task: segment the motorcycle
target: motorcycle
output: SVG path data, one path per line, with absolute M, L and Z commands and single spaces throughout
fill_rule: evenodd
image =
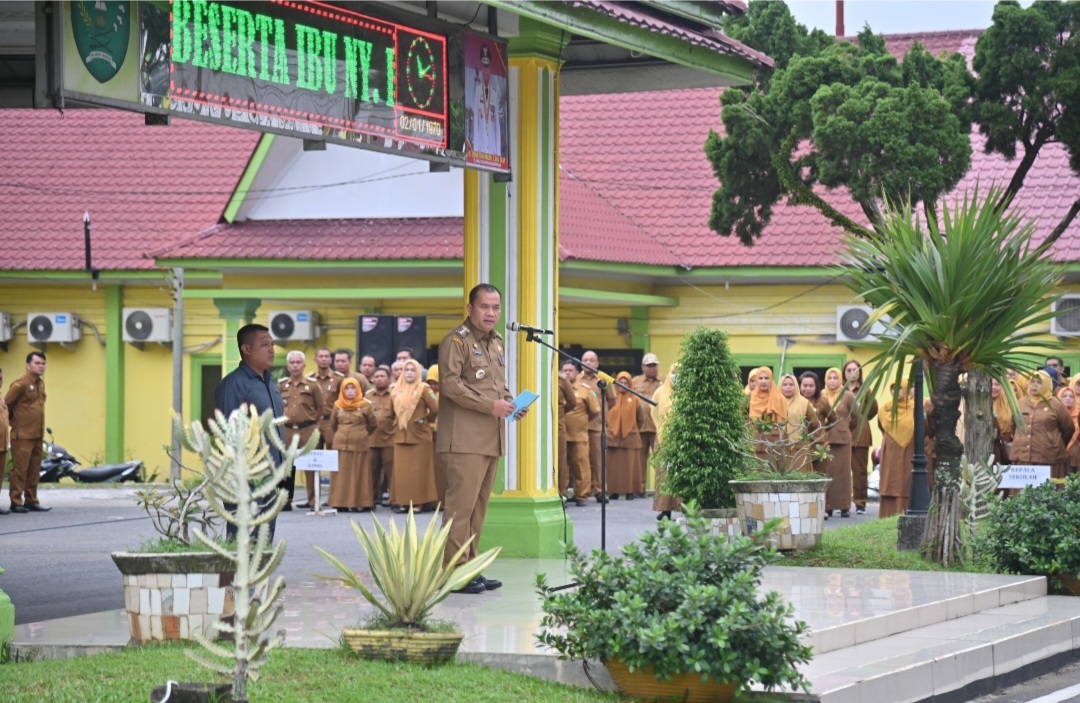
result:
M 79 483 L 117 483 L 130 481 L 135 482 L 139 481 L 143 471 L 143 462 L 139 460 L 78 469 L 80 462 L 63 447 L 55 443 L 51 428 L 46 427 L 50 441 L 44 443 L 39 482 L 44 483 L 54 483 L 66 476 Z

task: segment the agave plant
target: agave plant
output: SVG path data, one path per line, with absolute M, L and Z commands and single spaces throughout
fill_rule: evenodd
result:
M 323 579 L 338 582 L 357 590 L 390 620 L 393 627 L 422 629 L 432 608 L 455 590 L 461 588 L 494 562 L 502 548 L 496 547 L 459 566 L 452 566 L 468 549 L 468 542 L 448 561 L 451 566 L 444 566 L 443 558 L 452 520 L 438 529 L 439 513 L 437 509 L 423 535 L 419 536 L 415 520 L 410 509 L 403 532 L 399 533 L 395 521 L 389 520 L 389 531 L 375 520 L 373 534 L 352 520 L 351 525 L 368 560 L 370 572 L 378 591 L 382 593 L 385 603 L 376 596 L 350 568 L 339 559 L 318 547 L 313 547 L 338 572 L 339 576 L 318 576 Z
M 886 384 L 915 374 L 911 359 L 927 364 L 936 433 L 935 487 L 924 555 L 948 565 L 960 554 L 959 529 L 962 444 L 956 434 L 961 395 L 960 374 L 981 370 L 998 380 L 1020 418 L 1006 370 L 1030 368 L 1040 360 L 1035 351 L 1055 348 L 1054 342 L 1039 338 L 1053 314 L 1050 310 L 1051 293 L 1061 278 L 1043 246 L 1033 244 L 1034 224 L 1015 212 L 996 209 L 1000 192 L 992 187 L 984 201 L 977 194 L 958 197 L 953 207 L 943 201 L 940 218 L 923 221 L 909 203 L 899 208 L 888 206 L 879 232 L 845 237 L 841 272 L 846 284 L 876 310 L 873 319 L 888 322 L 885 336 L 870 345 L 878 352 L 866 366 L 872 367 L 861 392 L 876 397 Z

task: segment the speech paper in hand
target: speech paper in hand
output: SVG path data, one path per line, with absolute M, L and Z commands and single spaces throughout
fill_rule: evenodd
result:
M 514 411 L 508 419 L 512 421 L 516 420 L 516 415 L 521 411 L 529 407 L 539 396 L 535 393 L 528 390 L 523 390 L 514 400 Z

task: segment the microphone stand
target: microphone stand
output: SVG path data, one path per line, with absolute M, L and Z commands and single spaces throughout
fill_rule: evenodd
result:
M 609 384 L 610 375 L 602 372 L 586 364 L 580 359 L 548 343 L 532 330 L 518 330 L 526 333 L 526 341 L 538 343 L 557 354 L 591 372 L 597 376 L 597 384 L 601 391 L 600 399 L 601 413 L 601 494 L 604 500 L 600 502 L 601 508 L 601 551 L 606 552 L 606 516 L 607 494 L 607 457 L 606 412 L 607 404 L 606 389 Z M 655 401 L 624 384 L 616 382 L 612 379 L 610 384 L 618 386 L 653 406 L 658 405 Z M 578 583 L 571 583 L 551 590 L 561 590 L 573 587 Z

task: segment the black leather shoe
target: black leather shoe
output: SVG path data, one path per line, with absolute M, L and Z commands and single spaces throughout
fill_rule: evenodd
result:
M 312 508 L 312 504 L 308 502 L 304 502 L 306 503 L 299 504 L 295 507 L 302 509 L 308 509 Z
M 849 518 L 850 514 L 849 510 L 841 510 L 840 513 L 840 517 L 843 518 Z
M 498 580 L 492 579 L 487 579 L 480 574 L 476 579 L 484 584 L 486 590 L 495 590 L 502 587 L 502 582 Z
M 10 510 L 11 513 L 28 513 L 29 511 L 27 507 L 22 505 L 13 505 Z
M 608 503 L 608 498 L 602 495 L 600 495 L 595 497 L 595 501 L 602 504 L 604 503 Z
M 587 506 L 587 500 L 581 499 L 576 499 L 574 502 L 577 507 L 583 507 Z
M 634 500 L 636 498 L 636 494 L 629 493 L 631 494 L 625 494 L 625 500 L 630 501 L 630 500 Z
M 283 506 L 282 511 L 292 511 L 293 507 L 291 503 L 287 503 Z
M 43 506 L 39 503 L 34 504 L 29 504 L 26 506 L 29 511 L 36 512 L 48 512 L 53 508 L 49 507 Z
M 466 594 L 477 594 L 485 592 L 487 588 L 484 581 L 477 577 L 465 584 L 462 588 L 452 591 L 453 593 Z

